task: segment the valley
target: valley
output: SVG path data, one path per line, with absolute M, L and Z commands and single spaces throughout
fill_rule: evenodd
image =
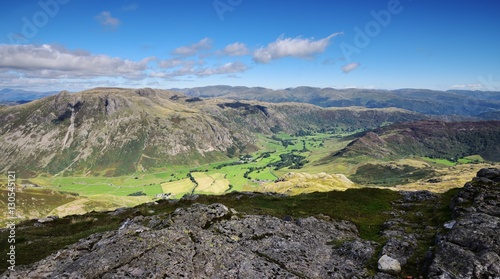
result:
M 262 1 L 256 0 L 110 1 L 29 0 L 1 2 L 0 71 L 0 279 L 51 278 L 281 278 L 433 279 L 500 278 L 500 42 L 500 1 Z
M 21 219 L 39 218 L 49 216 L 63 216 L 128 207 L 163 199 L 180 199 L 184 196 L 201 194 L 206 195 L 222 195 L 233 191 L 242 192 L 267 192 L 294 195 L 318 192 L 341 191 L 366 187 L 384 188 L 395 190 L 428 190 L 441 193 L 463 184 L 481 168 L 496 166 L 495 162 L 487 162 L 479 155 L 473 155 L 458 159 L 454 162 L 448 160 L 414 156 L 407 158 L 385 158 L 379 159 L 368 156 L 351 156 L 332 159 L 329 154 L 337 154 L 356 143 L 356 133 L 335 134 L 331 133 L 314 133 L 310 132 L 305 135 L 301 132 L 294 135 L 280 133 L 270 136 L 259 134 L 255 145 L 261 150 L 241 155 L 233 159 L 194 166 L 176 165 L 146 170 L 142 169 L 123 176 L 105 176 L 100 172 L 89 172 L 81 176 L 71 176 L 43 173 L 31 178 L 21 179 L 18 194 L 22 210 Z M 7 192 L 2 192 L 4 198 Z

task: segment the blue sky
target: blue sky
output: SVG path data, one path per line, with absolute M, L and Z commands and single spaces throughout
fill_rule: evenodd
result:
M 259 0 L 186 0 L 138 1 L 120 0 L 112 1 L 40 0 L 36 1 L 2 1 L 0 12 L 0 87 L 20 88 L 32 90 L 65 90 L 75 91 L 100 86 L 180 88 L 222 84 L 267 87 L 275 89 L 300 86 L 347 88 L 351 87 L 392 89 L 403 88 L 500 90 L 500 1 L 492 0 L 466 1 L 397 0 L 370 1 L 310 0 L 267 1 Z

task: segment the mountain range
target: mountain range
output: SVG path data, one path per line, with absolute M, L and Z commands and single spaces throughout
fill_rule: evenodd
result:
M 258 134 L 269 135 L 282 132 L 292 134 L 301 131 L 327 131 L 339 133 L 370 129 L 392 123 L 427 119 L 425 115 L 401 109 L 391 108 L 364 108 L 360 107 L 338 108 L 324 108 L 308 104 L 294 103 L 265 103 L 257 101 L 239 101 L 221 98 L 205 99 L 187 96 L 178 92 L 162 90 L 142 89 L 98 88 L 73 94 L 64 91 L 59 94 L 21 105 L 0 108 L 0 151 L 3 170 L 13 167 L 29 177 L 43 172 L 51 174 L 84 174 L 90 172 L 112 176 L 169 165 L 196 165 L 225 159 L 258 150 Z
M 50 91 L 44 92 L 34 91 L 30 91 L 19 89 L 5 88 L 0 91 L 0 104 L 5 103 L 22 103 L 31 101 L 45 97 L 53 95 L 59 93 L 56 91 Z
M 471 116 L 481 118 L 498 119 L 498 112 L 500 108 L 500 92 L 488 91 L 453 90 L 443 91 L 420 89 L 381 90 L 375 89 L 343 89 L 308 87 L 306 86 L 276 90 L 261 87 L 225 86 L 207 86 L 185 89 L 172 89 L 184 93 L 190 96 L 209 98 L 220 97 L 241 100 L 257 100 L 267 102 L 295 102 L 308 103 L 324 107 L 338 107 L 361 106 L 368 108 L 381 108 L 394 107 L 431 115 L 454 115 Z
M 177 88 L 170 89 L 170 91 L 180 92 L 188 96 L 206 98 L 222 98 L 236 100 L 253 100 L 272 103 L 291 102 L 307 103 L 323 107 L 344 107 L 359 106 L 369 108 L 382 108 L 395 107 L 429 115 L 452 116 L 462 116 L 469 117 L 469 120 L 479 120 L 483 119 L 500 120 L 500 92 L 492 91 L 452 90 L 443 91 L 423 89 L 399 89 L 395 90 L 363 89 L 352 88 L 348 89 L 322 88 L 303 86 L 299 87 L 273 90 L 268 88 L 258 87 L 216 85 L 181 89 Z M 39 92 L 5 88 L 0 91 L 0 102 L 9 105 L 26 102 L 57 94 L 55 91 L 45 92 Z

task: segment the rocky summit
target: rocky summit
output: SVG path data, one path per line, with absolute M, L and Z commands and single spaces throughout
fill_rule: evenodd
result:
M 354 276 L 367 277 L 368 273 L 364 267 L 369 259 L 374 255 L 376 244 L 360 239 L 356 228 L 352 223 L 318 219 L 313 217 L 295 220 L 253 215 L 243 216 L 221 204 L 208 205 L 196 204 L 186 209 L 179 209 L 167 216 L 137 217 L 124 223 L 118 231 L 95 234 L 54 254 L 49 257 L 11 275 L 4 275 L 3 278 L 331 278 L 350 278 Z
M 424 191 L 400 192 L 400 199 L 392 203 L 391 219 L 386 222 L 379 233 L 382 241 L 370 241 L 361 238 L 356 224 L 346 221 L 339 221 L 322 214 L 303 218 L 288 216 L 281 218 L 265 215 L 243 214 L 220 203 L 197 203 L 168 212 L 150 216 L 138 215 L 123 222 L 119 229 L 94 234 L 66 247 L 35 263 L 23 266 L 16 266 L 16 272 L 5 272 L 0 278 L 378 278 L 500 278 L 500 169 L 481 169 L 474 179 L 453 195 L 446 219 L 431 220 L 435 208 L 448 208 L 440 205 L 444 200 L 441 196 Z M 106 214 L 112 217 L 119 211 Z

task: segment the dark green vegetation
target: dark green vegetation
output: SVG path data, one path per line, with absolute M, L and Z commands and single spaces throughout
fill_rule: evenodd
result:
M 453 219 L 450 205 L 453 199 L 461 189 L 459 187 L 448 191 L 440 195 L 438 200 L 424 201 L 415 205 L 410 209 L 407 207 L 397 209 L 405 210 L 404 221 L 408 224 L 404 231 L 408 233 L 414 233 L 419 234 L 418 245 L 414 254 L 409 260 L 404 269 L 405 274 L 414 276 L 424 274 L 425 272 L 425 264 L 426 254 L 430 251 L 434 251 L 436 242 L 436 235 L 441 233 L 444 231 L 443 224 Z M 425 231 L 430 227 L 438 228 L 437 231 Z
M 392 186 L 400 184 L 404 184 L 425 178 L 431 177 L 436 173 L 430 168 L 418 168 L 407 165 L 400 166 L 390 165 L 365 164 L 357 168 L 357 172 L 349 177 L 354 182 L 364 185 L 369 184 L 374 184 L 386 186 Z
M 440 91 L 421 89 L 378 90 L 360 89 L 342 89 L 309 87 L 305 86 L 280 90 L 273 90 L 261 87 L 225 86 L 209 86 L 178 90 L 192 96 L 209 98 L 220 97 L 241 100 L 256 100 L 268 102 L 299 102 L 308 103 L 324 107 L 339 107 L 360 106 L 368 108 L 385 108 L 394 107 L 431 115 L 450 115 L 475 116 L 486 119 L 495 119 L 500 120 L 498 113 L 500 109 L 500 92 L 493 92 L 458 90 Z
M 280 161 L 268 164 L 268 167 L 274 167 L 276 171 L 282 168 L 287 167 L 290 169 L 300 169 L 305 164 L 309 162 L 305 158 L 305 156 L 298 155 L 293 153 L 290 153 L 280 154 Z

